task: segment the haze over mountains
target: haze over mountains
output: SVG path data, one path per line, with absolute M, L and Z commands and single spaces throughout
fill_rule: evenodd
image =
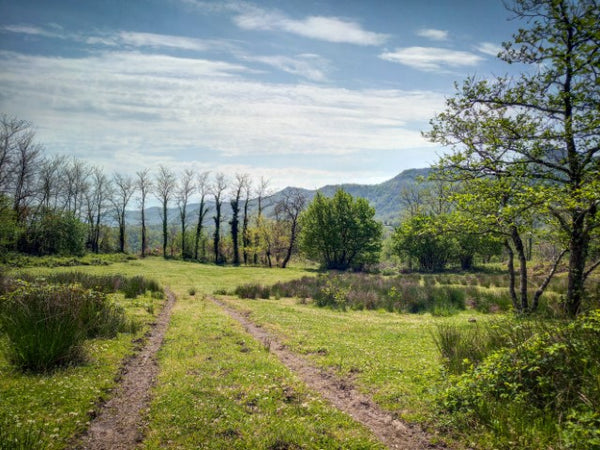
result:
M 399 201 L 399 197 L 402 190 L 418 183 L 418 178 L 427 176 L 431 169 L 425 168 L 419 169 L 408 169 L 389 180 L 378 184 L 369 185 L 357 184 L 341 184 L 324 186 L 316 190 L 288 187 L 271 195 L 263 202 L 266 206 L 265 213 L 268 214 L 270 209 L 288 192 L 295 189 L 300 191 L 306 196 L 308 204 L 312 199 L 319 191 L 326 196 L 332 196 L 340 187 L 353 196 L 365 198 L 376 210 L 376 219 L 381 221 L 385 224 L 389 224 L 397 220 L 402 211 L 402 206 Z M 148 227 L 161 224 L 161 207 L 146 208 L 146 219 Z M 187 214 L 190 225 L 196 222 L 200 203 L 192 203 L 188 205 Z M 139 225 L 141 215 L 139 210 L 129 210 L 126 216 L 127 223 L 131 225 Z M 207 226 L 212 226 L 212 215 L 214 211 L 214 202 L 211 196 L 207 196 L 207 205 L 210 209 L 205 221 Z M 176 206 L 168 210 L 169 222 L 179 222 L 179 212 Z M 231 213 L 228 200 L 224 205 L 223 212 L 223 218 L 224 222 L 228 221 Z M 256 199 L 252 199 L 249 205 L 250 211 L 254 211 L 258 205 Z

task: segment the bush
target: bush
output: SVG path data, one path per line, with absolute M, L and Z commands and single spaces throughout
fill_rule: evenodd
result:
M 259 284 L 245 284 L 237 287 L 234 291 L 234 295 L 237 295 L 239 298 L 252 299 L 260 298 L 265 299 L 270 299 L 270 288 Z
M 476 424 L 491 431 L 500 447 L 508 447 L 517 443 L 522 448 L 557 447 L 574 448 L 597 448 L 600 444 L 600 383 L 600 348 L 597 344 L 600 340 L 600 309 L 569 324 L 546 326 L 529 338 L 491 354 L 477 367 L 456 378 L 453 385 L 439 399 L 444 414 L 450 413 L 455 420 L 457 425 L 467 430 Z M 508 337 L 522 339 L 532 330 L 525 327 Z M 522 435 L 525 423 L 528 434 Z
M 21 369 L 40 372 L 49 370 L 57 366 L 70 364 L 79 361 L 82 356 L 82 342 L 89 337 L 113 337 L 118 331 L 125 330 L 128 326 L 123 310 L 111 304 L 103 293 L 85 289 L 77 285 L 55 286 L 44 284 L 37 284 L 20 283 L 19 287 L 0 298 L 0 328 L 9 339 L 5 349 L 8 359 Z

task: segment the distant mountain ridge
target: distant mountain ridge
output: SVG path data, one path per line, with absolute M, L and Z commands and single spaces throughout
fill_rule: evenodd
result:
M 403 189 L 416 185 L 420 177 L 426 178 L 430 171 L 427 167 L 419 169 L 409 169 L 402 172 L 391 179 L 381 183 L 369 185 L 361 184 L 349 184 L 327 185 L 315 190 L 291 187 L 287 187 L 265 199 L 266 213 L 268 214 L 269 208 L 276 204 L 287 193 L 293 190 L 299 190 L 306 196 L 308 204 L 318 192 L 328 197 L 333 196 L 338 189 L 343 189 L 354 197 L 364 197 L 376 210 L 376 219 L 388 224 L 397 220 L 402 211 L 402 206 L 398 200 Z M 150 207 L 145 210 L 147 225 L 152 226 L 161 224 L 161 207 Z M 138 225 L 141 219 L 141 210 L 129 210 L 126 215 L 127 224 Z M 188 204 L 187 215 L 190 224 L 195 223 L 199 207 L 199 203 Z M 212 225 L 212 213 L 214 209 L 214 202 L 208 196 L 207 205 L 210 209 L 205 222 L 206 227 Z M 169 222 L 179 222 L 179 210 L 175 207 L 168 210 Z M 222 208 L 224 221 L 229 220 L 230 216 L 229 202 Z M 252 199 L 249 204 L 251 212 L 257 208 L 257 199 Z

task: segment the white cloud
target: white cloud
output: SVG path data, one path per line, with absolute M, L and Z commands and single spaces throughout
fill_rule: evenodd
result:
M 24 34 L 36 36 L 50 37 L 55 38 L 64 38 L 60 33 L 50 31 L 40 27 L 31 25 L 24 24 L 22 25 L 5 25 L 0 27 L 0 31 L 13 33 L 20 34 Z
M 119 39 L 122 43 L 136 47 L 175 48 L 187 50 L 204 51 L 209 48 L 207 42 L 199 39 L 177 36 L 148 33 L 130 32 L 121 32 L 119 35 Z
M 475 48 L 480 52 L 495 57 L 503 50 L 502 47 L 496 44 L 488 42 L 482 42 Z
M 432 29 L 420 29 L 417 33 L 418 36 L 424 37 L 432 40 L 439 41 L 444 41 L 448 39 L 448 32 L 444 30 Z
M 329 64 L 326 60 L 317 55 L 309 54 L 301 54 L 294 57 L 290 57 L 282 55 L 256 56 L 240 56 L 243 60 L 248 61 L 257 62 L 271 66 L 288 73 L 302 77 L 312 81 L 321 82 L 327 80 L 326 71 L 328 70 Z
M 379 55 L 380 58 L 388 61 L 402 64 L 419 70 L 428 71 L 437 71 L 442 70 L 447 66 L 451 67 L 472 66 L 476 65 L 484 59 L 475 54 L 469 52 L 452 50 L 444 48 L 426 47 L 407 47 L 405 48 L 398 48 L 392 52 L 384 52 Z
M 351 20 L 336 17 L 310 16 L 300 20 L 290 18 L 284 14 L 276 11 L 269 11 L 254 6 L 234 17 L 234 22 L 241 28 L 249 30 L 271 30 L 282 31 L 313 39 L 337 43 L 347 43 L 365 46 L 376 45 L 381 45 L 388 39 L 388 35 L 365 30 L 358 22 Z
M 0 52 L 0 89 L 0 110 L 33 121 L 38 129 L 38 138 L 53 152 L 75 154 L 113 170 L 138 169 L 153 161 L 203 161 L 217 165 L 230 158 L 265 158 L 312 155 L 309 159 L 301 156 L 303 169 L 316 165 L 320 155 L 360 155 L 428 147 L 418 130 L 443 104 L 443 95 L 424 91 L 405 91 L 380 89 L 356 90 L 317 86 L 262 83 L 244 78 L 248 70 L 243 66 L 213 60 L 182 58 L 122 51 L 101 53 L 83 58 L 57 58 Z M 127 159 L 122 154 L 145 156 Z

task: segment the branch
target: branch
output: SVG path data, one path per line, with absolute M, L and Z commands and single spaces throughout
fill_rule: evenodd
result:
M 585 281 L 591 273 L 597 268 L 600 266 L 600 259 L 593 264 L 592 265 L 588 270 L 584 272 L 584 276 L 583 277 Z

